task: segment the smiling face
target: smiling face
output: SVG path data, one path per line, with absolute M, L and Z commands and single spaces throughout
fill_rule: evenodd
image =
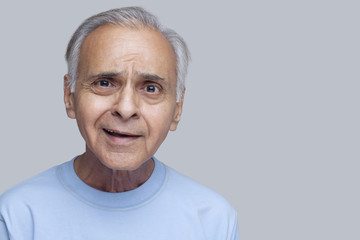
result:
M 171 46 L 164 36 L 158 32 L 147 28 L 139 29 L 130 29 L 119 26 L 105 25 L 94 30 L 85 40 L 81 48 L 78 70 L 78 77 L 75 92 L 71 93 L 69 87 L 65 83 L 65 103 L 68 116 L 76 119 L 80 131 L 86 143 L 86 154 L 94 156 L 107 167 L 116 170 L 133 170 L 152 157 L 165 138 L 169 130 L 175 130 L 180 119 L 182 108 L 182 100 L 176 103 L 176 62 L 175 55 Z

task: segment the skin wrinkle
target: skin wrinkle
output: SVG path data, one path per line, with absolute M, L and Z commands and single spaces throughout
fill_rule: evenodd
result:
M 93 79 L 100 78 L 119 78 L 124 77 L 125 73 L 125 71 L 121 71 L 123 72 L 106 72 L 98 74 L 88 77 L 88 79 L 83 81 L 92 81 Z M 165 80 L 165 79 L 155 74 L 149 73 L 143 73 L 136 71 L 135 75 L 139 77 L 141 77 L 148 80 L 154 80 L 152 81 L 159 80 Z
M 183 99 L 176 103 L 176 61 L 174 52 L 168 41 L 157 31 L 148 29 L 132 30 L 122 27 L 105 25 L 93 31 L 85 40 L 81 49 L 79 67 L 79 79 L 75 88 L 75 92 L 72 94 L 67 84 L 68 75 L 64 76 L 64 100 L 68 116 L 77 120 L 80 132 L 86 143 L 86 151 L 75 160 L 74 166 L 76 174 L 87 184 L 99 190 L 110 192 L 119 192 L 132 190 L 144 183 L 150 176 L 154 167 L 152 157 L 165 138 L 169 130 L 174 131 L 181 117 Z M 109 78 L 103 78 L 109 80 L 113 79 L 118 88 L 108 96 L 94 93 L 94 81 L 98 81 L 101 76 L 107 74 Z M 155 93 L 142 89 L 149 84 L 159 84 L 162 90 Z M 104 129 L 132 134 L 128 137 L 110 136 Z
M 145 163 L 149 165 L 148 170 L 145 175 L 135 170 L 130 175 L 129 171 L 123 171 L 111 169 L 101 166 L 99 161 L 94 162 L 86 172 L 84 170 L 82 173 L 82 180 L 92 187 L 102 191 L 109 192 L 122 192 L 132 190 L 134 185 L 137 187 L 141 186 L 151 175 L 153 170 L 154 164 L 153 160 L 151 159 Z M 83 159 L 83 156 L 79 156 L 76 160 L 75 165 L 75 171 L 79 171 L 80 163 Z M 101 175 L 104 176 L 108 176 L 108 181 L 102 181 L 98 174 L 97 174 L 100 168 L 102 170 Z M 96 181 L 92 180 L 96 179 Z

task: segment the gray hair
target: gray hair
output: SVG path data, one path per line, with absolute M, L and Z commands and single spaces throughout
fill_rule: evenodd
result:
M 98 27 L 108 24 L 112 24 L 134 29 L 145 27 L 159 31 L 170 43 L 174 51 L 176 59 L 177 86 L 176 91 L 177 101 L 179 101 L 185 89 L 185 76 L 186 78 L 188 64 L 190 60 L 190 53 L 183 38 L 173 30 L 162 27 L 155 16 L 140 7 L 126 7 L 124 8 L 114 9 L 97 14 L 85 20 L 76 30 L 68 44 L 67 50 L 65 55 L 68 67 L 68 83 L 72 92 L 74 92 L 78 73 L 78 69 L 80 50 L 83 42 L 88 35 Z

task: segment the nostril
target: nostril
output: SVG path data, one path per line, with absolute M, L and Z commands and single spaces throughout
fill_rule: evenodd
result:
M 112 111 L 112 115 L 117 117 L 121 117 L 120 113 L 116 111 Z
M 132 112 L 128 111 L 128 112 L 115 109 L 114 111 L 111 111 L 111 114 L 116 117 L 124 119 L 134 118 L 138 118 L 140 116 L 139 111 L 130 111 Z
M 126 86 L 113 97 L 115 97 L 114 99 L 112 111 L 113 116 L 121 117 L 123 119 L 135 118 L 139 116 L 140 116 L 139 100 L 140 100 L 136 94 L 135 90 L 130 86 Z

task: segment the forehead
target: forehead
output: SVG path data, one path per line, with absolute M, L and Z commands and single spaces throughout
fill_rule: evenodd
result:
M 86 76 L 103 72 L 144 72 L 153 74 L 157 74 L 165 78 L 175 78 L 176 74 L 176 61 L 174 52 L 172 47 L 165 37 L 157 31 L 149 28 L 131 29 L 114 25 L 105 25 L 96 29 L 87 36 L 82 45 L 80 55 L 78 71 L 80 76 L 86 77 Z

